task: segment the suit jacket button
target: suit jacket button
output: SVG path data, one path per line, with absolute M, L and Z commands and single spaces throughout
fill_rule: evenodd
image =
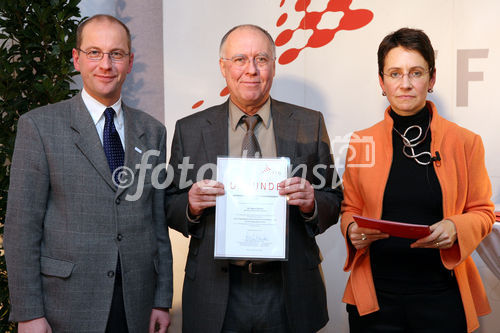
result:
M 226 273 L 228 270 L 228 268 L 226 267 L 222 267 L 221 270 L 222 272 Z
M 109 278 L 113 278 L 115 274 L 114 271 L 108 271 L 107 275 Z
M 123 238 L 122 234 L 118 234 L 116 238 L 118 241 L 121 241 Z
M 120 198 L 116 198 L 115 202 L 118 206 L 120 203 Z

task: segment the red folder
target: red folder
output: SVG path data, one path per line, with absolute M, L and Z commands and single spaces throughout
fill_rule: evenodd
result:
M 390 221 L 375 219 L 354 215 L 353 217 L 357 224 L 361 227 L 375 229 L 379 230 L 392 236 L 397 237 L 413 239 L 419 239 L 423 237 L 428 236 L 431 232 L 429 226 L 423 225 L 412 224 Z

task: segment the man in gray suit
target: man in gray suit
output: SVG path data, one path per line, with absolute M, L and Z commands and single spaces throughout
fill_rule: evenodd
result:
M 232 28 L 222 39 L 220 49 L 220 67 L 230 93 L 229 101 L 179 120 L 176 125 L 170 162 L 176 172 L 166 195 L 167 220 L 170 226 L 191 238 L 185 271 L 183 294 L 183 332 L 232 332 L 316 332 L 328 322 L 325 287 L 321 273 L 321 255 L 314 237 L 337 222 L 342 194 L 334 168 L 327 131 L 321 113 L 272 99 L 269 95 L 275 71 L 275 46 L 272 37 L 262 28 L 250 24 Z M 214 176 L 207 172 L 207 179 L 196 179 L 199 170 L 208 163 L 216 163 L 218 155 L 240 156 L 255 153 L 264 157 L 289 157 L 294 167 L 302 165 L 307 171 L 304 177 L 293 177 L 281 182 L 280 195 L 288 195 L 289 213 L 289 243 L 288 262 L 273 261 L 259 262 L 252 261 L 214 260 L 214 228 L 216 196 L 224 194 L 224 185 L 209 179 Z M 188 157 L 189 168 L 178 168 Z M 192 180 L 193 186 L 186 186 Z
M 133 65 L 130 32 L 124 24 L 112 16 L 97 15 L 82 23 L 77 30 L 77 44 L 73 52 L 74 67 L 81 73 L 84 88 L 80 94 L 69 100 L 39 108 L 23 115 L 19 120 L 13 160 L 5 229 L 5 244 L 11 302 L 11 320 L 19 321 L 19 333 L 58 332 L 165 332 L 170 322 L 169 311 L 172 298 L 172 258 L 164 207 L 164 191 L 153 187 L 150 167 L 146 172 L 145 183 L 135 180 L 127 187 L 119 182 L 127 177 L 117 171 L 130 170 L 137 172 L 136 165 L 146 161 L 153 167 L 166 163 L 166 130 L 162 124 L 145 113 L 126 106 L 121 100 L 122 86 Z M 138 189 L 144 191 L 135 201 L 127 200 L 128 194 L 134 194 Z M 166 175 L 164 166 L 157 181 L 162 182 Z M 143 162 L 142 157 L 149 151 L 156 151 Z

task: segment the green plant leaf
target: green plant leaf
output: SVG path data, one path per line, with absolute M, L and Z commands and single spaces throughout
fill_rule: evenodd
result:
M 76 38 L 75 34 L 78 24 L 82 20 L 78 6 L 81 0 L 0 0 L 0 240 L 2 235 L 7 200 L 11 160 L 19 116 L 36 107 L 70 98 L 78 93 L 78 90 L 70 89 L 70 83 L 73 83 L 73 76 L 78 75 L 71 62 L 71 54 Z M 16 332 L 15 324 L 7 322 L 10 310 L 6 267 L 1 240 L 0 243 L 0 332 Z

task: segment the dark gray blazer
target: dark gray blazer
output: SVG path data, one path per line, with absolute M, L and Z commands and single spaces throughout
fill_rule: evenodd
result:
M 205 209 L 199 224 L 188 223 L 186 216 L 189 188 L 180 188 L 180 171 L 177 167 L 185 157 L 190 157 L 189 162 L 195 166 L 188 171 L 187 179 L 195 182 L 198 169 L 206 163 L 216 163 L 217 155 L 228 155 L 228 102 L 181 119 L 177 122 L 172 145 L 170 163 L 175 171 L 173 184 L 167 189 L 166 206 L 169 226 L 191 237 L 186 265 L 183 292 L 183 332 L 190 332 L 220 333 L 224 321 L 229 291 L 228 260 L 214 260 L 214 234 L 215 208 Z M 342 192 L 340 187 L 332 188 L 332 181 L 339 179 L 332 168 L 319 169 L 327 184 L 323 189 L 314 191 L 319 213 L 317 219 L 309 224 L 305 222 L 296 206 L 291 206 L 289 210 L 289 248 L 288 261 L 283 264 L 283 271 L 286 309 L 292 331 L 301 333 L 316 332 L 328 322 L 325 286 L 320 272 L 321 255 L 315 239 L 316 235 L 324 231 L 338 220 Z M 271 108 L 278 156 L 289 157 L 293 166 L 305 163 L 307 167 L 307 179 L 312 183 L 318 183 L 318 179 L 313 176 L 312 168 L 318 164 L 333 166 L 329 139 L 321 113 L 278 101 L 272 99 Z M 212 177 L 208 171 L 206 178 Z
M 118 189 L 114 186 L 103 148 L 91 117 L 84 104 L 80 94 L 70 100 L 42 107 L 27 113 L 19 119 L 15 148 L 12 164 L 5 231 L 5 245 L 11 304 L 11 320 L 24 321 L 45 316 L 54 332 L 104 332 L 111 304 L 118 251 L 121 259 L 125 309 L 130 332 L 147 332 L 152 307 L 170 307 L 172 296 L 172 257 L 164 210 L 164 191 L 153 188 L 151 181 L 152 167 L 147 171 L 143 195 L 136 201 L 127 201 L 124 196 L 135 193 L 138 183 L 138 172 L 135 165 L 140 163 L 142 154 L 151 149 L 159 151 L 159 156 L 148 158 L 153 167 L 166 161 L 166 130 L 162 124 L 145 113 L 122 105 L 125 123 L 125 165 L 135 171 L 135 180 L 131 187 Z M 160 182 L 166 177 L 162 171 Z

